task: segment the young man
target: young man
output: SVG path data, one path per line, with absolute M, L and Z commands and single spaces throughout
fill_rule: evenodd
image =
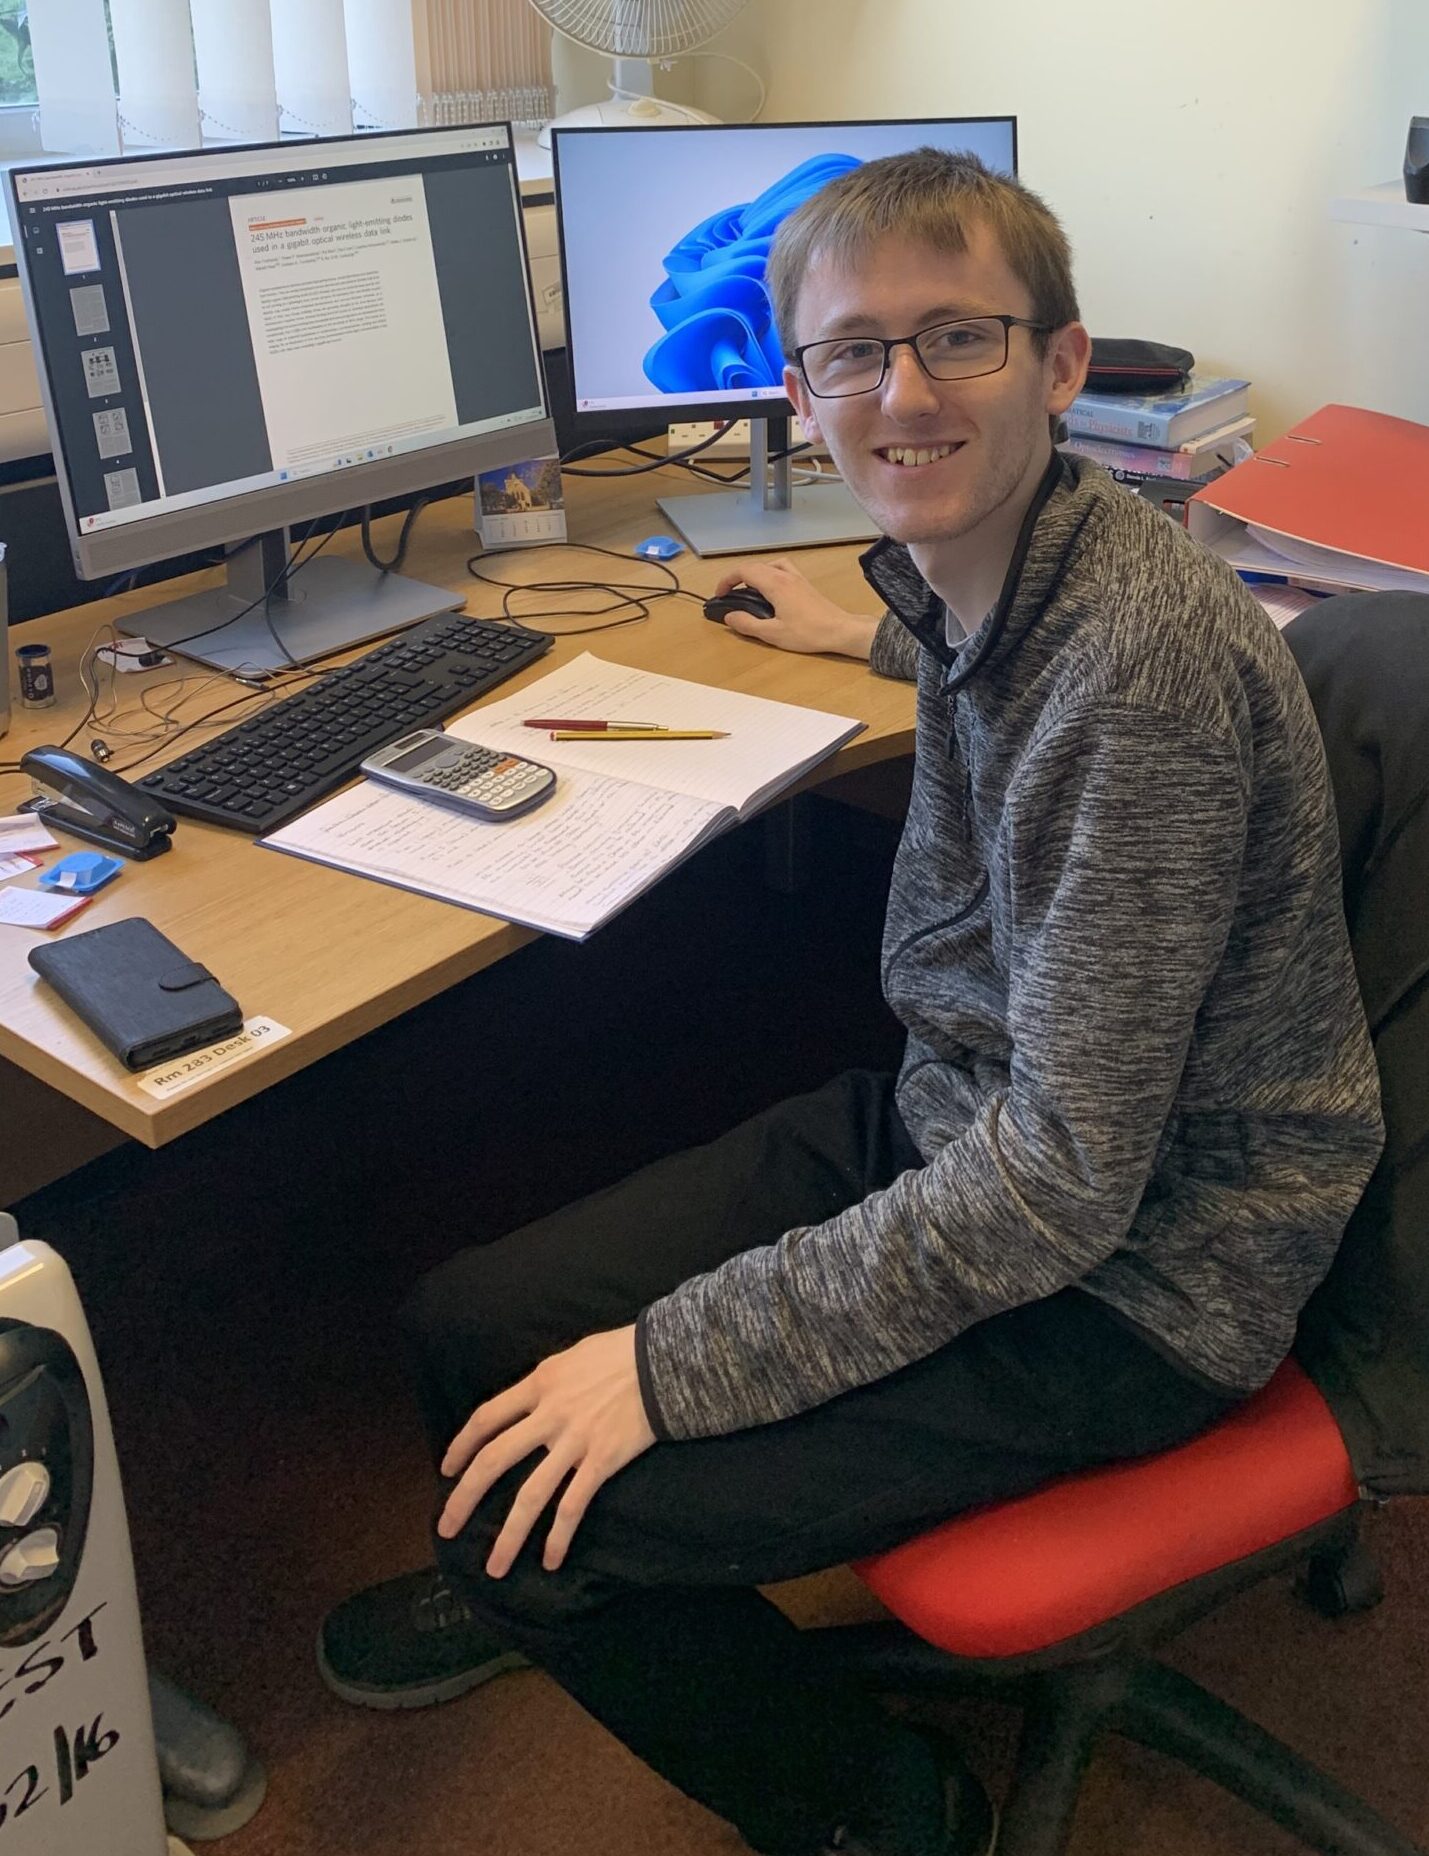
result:
M 524 1651 L 650 1764 L 774 1856 L 857 1849 L 875 1856 L 946 1856 L 988 1848 L 992 1817 L 983 1791 L 959 1762 L 814 1665 L 804 1639 L 754 1588 L 887 1547 L 971 1505 L 1024 1491 L 1061 1471 L 1170 1446 L 1264 1382 L 1291 1345 L 1299 1309 L 1325 1270 L 1381 1143 L 1376 1079 L 1342 921 L 1334 817 L 1314 714 L 1279 636 L 1230 571 L 1093 467 L 1055 453 L 1049 432 L 1084 382 L 1088 353 L 1060 228 L 1036 196 L 966 160 L 927 150 L 857 168 L 805 204 L 781 227 L 771 267 L 791 399 L 885 535 L 864 563 L 890 613 L 877 625 L 831 608 L 785 563 L 741 568 L 778 611 L 744 628 L 788 649 L 842 649 L 919 680 L 916 779 L 888 904 L 883 984 L 909 1035 L 899 1079 L 852 1075 L 433 1273 L 407 1311 L 426 1414 L 449 1491 L 437 1531 L 442 1576 L 397 1580 L 348 1602 L 323 1627 L 323 1671 L 341 1694 L 377 1705 L 414 1705 L 458 1692 Z

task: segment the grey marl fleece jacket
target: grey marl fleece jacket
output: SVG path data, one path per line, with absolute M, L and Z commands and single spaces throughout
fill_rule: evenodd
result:
M 1195 1377 L 1236 1392 L 1258 1387 L 1290 1348 L 1300 1308 L 1325 1272 L 1382 1145 L 1378 1085 L 1344 926 L 1335 819 L 1317 721 L 1287 647 L 1237 577 L 1159 512 L 1080 459 L 1053 458 L 994 613 L 960 646 L 946 643 L 944 612 L 902 548 L 885 540 L 864 557 L 867 576 L 891 609 L 874 642 L 874 670 L 918 676 L 916 779 L 890 891 L 884 942 L 884 990 L 908 1032 L 897 1102 L 925 1163 L 840 1215 L 739 1255 L 646 1308 L 636 1328 L 642 1389 L 656 1433 L 675 1440 L 727 1432 L 793 1415 L 929 1354 L 981 1319 L 1075 1284 L 1112 1307 Z

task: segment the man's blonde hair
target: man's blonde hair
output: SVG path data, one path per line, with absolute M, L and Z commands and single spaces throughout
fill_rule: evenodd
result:
M 1040 198 L 1018 182 L 989 169 L 974 156 L 924 147 L 913 151 L 869 161 L 834 179 L 801 204 L 778 228 L 765 275 L 784 352 L 792 356 L 800 288 L 811 263 L 824 256 L 845 264 L 862 259 L 876 241 L 893 234 L 956 256 L 966 250 L 970 225 L 988 226 L 1015 276 L 1026 286 L 1032 300 L 1032 318 L 1056 329 L 1079 319 L 1068 241 L 1058 221 Z M 1046 337 L 1037 337 L 1040 350 L 1045 351 Z

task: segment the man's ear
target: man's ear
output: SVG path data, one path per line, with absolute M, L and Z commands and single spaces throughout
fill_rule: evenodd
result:
M 799 370 L 786 364 L 783 374 L 783 382 L 786 394 L 792 403 L 801 425 L 805 439 L 812 442 L 820 438 L 817 412 L 818 400 L 810 394 Z
M 1063 326 L 1050 337 L 1046 359 L 1048 367 L 1048 388 L 1046 407 L 1049 414 L 1059 416 L 1069 408 L 1085 385 L 1091 356 L 1091 338 L 1085 326 L 1078 321 Z

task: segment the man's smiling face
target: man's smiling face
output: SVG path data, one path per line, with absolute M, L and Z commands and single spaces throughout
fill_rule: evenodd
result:
M 1011 329 L 1007 365 L 996 373 L 950 383 L 932 380 L 909 346 L 894 349 L 882 387 L 840 399 L 815 398 L 797 369 L 786 370 L 786 388 L 810 437 L 822 436 L 852 493 L 885 534 L 908 544 L 971 541 L 1012 502 L 1028 500 L 1050 453 L 1049 414 L 1064 412 L 1083 382 L 1085 333 L 1075 323 L 1051 336 L 1044 355 L 1030 330 Z M 955 255 L 897 235 L 886 235 L 851 263 L 816 255 L 799 287 L 795 346 L 847 334 L 899 338 L 959 317 L 1005 314 L 1036 319 L 1028 288 L 1015 276 L 989 228 L 974 221 L 964 251 Z

